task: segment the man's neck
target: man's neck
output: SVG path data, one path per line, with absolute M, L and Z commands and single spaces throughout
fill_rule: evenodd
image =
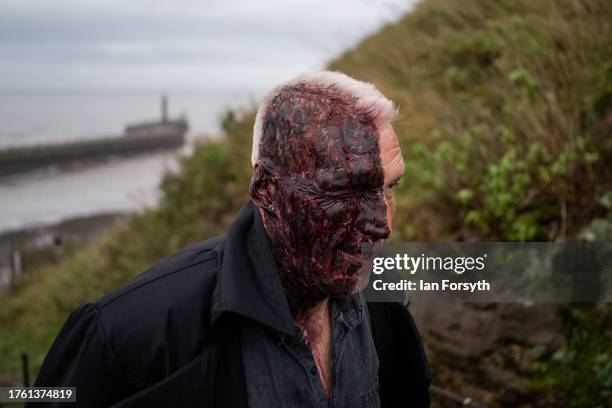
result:
M 325 389 L 326 394 L 329 396 L 331 391 L 331 360 L 333 347 L 331 334 L 332 330 L 331 317 L 331 302 L 328 297 L 304 313 L 303 316 L 296 317 L 296 322 L 302 330 L 306 342 L 310 348 L 317 366 L 321 380 Z

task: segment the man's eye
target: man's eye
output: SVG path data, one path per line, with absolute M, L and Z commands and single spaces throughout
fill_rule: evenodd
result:
M 401 183 L 402 179 L 398 179 L 388 186 L 384 188 L 385 194 L 392 194 L 395 192 L 395 188 Z
M 395 187 L 400 183 L 398 182 L 394 182 L 394 183 L 384 188 L 386 194 L 390 194 L 394 193 L 395 189 Z

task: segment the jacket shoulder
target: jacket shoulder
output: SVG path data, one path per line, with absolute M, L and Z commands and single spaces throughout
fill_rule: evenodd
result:
M 190 246 L 157 263 L 127 283 L 92 303 L 99 312 L 100 325 L 109 344 L 128 378 L 135 384 L 145 386 L 164 378 L 194 358 L 204 350 L 209 341 L 210 313 L 225 236 L 219 236 Z
M 221 235 L 186 247 L 156 263 L 128 282 L 93 302 L 98 309 L 112 308 L 123 302 L 131 300 L 143 300 L 142 295 L 151 295 L 151 291 L 155 292 L 159 285 L 182 286 L 188 284 L 185 278 L 192 278 L 198 280 L 206 280 L 214 275 L 216 268 L 211 268 L 210 261 L 217 258 L 218 252 L 222 250 L 225 236 Z M 175 297 L 167 290 L 156 294 L 169 296 L 175 300 Z M 195 269 L 201 273 L 191 273 Z M 150 303 L 150 299 L 145 302 Z

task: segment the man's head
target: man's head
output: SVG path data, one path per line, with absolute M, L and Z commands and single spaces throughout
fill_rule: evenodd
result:
M 317 74 L 303 75 L 275 89 L 259 108 L 255 125 L 252 162 L 254 166 L 250 195 L 262 212 L 265 225 L 288 299 L 294 313 L 308 309 L 327 297 L 344 296 L 355 292 L 363 282 L 363 277 L 359 272 L 373 245 L 390 235 L 394 207 L 393 186 L 405 170 L 400 148 L 391 124 L 397 113 L 392 103 L 373 86 L 334 72 L 322 72 Z

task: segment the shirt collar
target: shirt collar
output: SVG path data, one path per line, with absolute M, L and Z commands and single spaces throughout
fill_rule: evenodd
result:
M 364 314 L 365 302 L 360 292 L 351 296 L 344 298 L 340 298 L 332 299 L 332 317 L 334 320 L 343 324 L 348 331 L 356 327 L 362 322 Z
M 212 317 L 213 325 L 224 313 L 231 312 L 253 319 L 288 335 L 294 335 L 296 330 L 282 286 L 280 278 L 272 253 L 269 241 L 258 208 L 250 201 L 240 212 L 231 226 L 227 234 L 215 291 L 213 296 Z

